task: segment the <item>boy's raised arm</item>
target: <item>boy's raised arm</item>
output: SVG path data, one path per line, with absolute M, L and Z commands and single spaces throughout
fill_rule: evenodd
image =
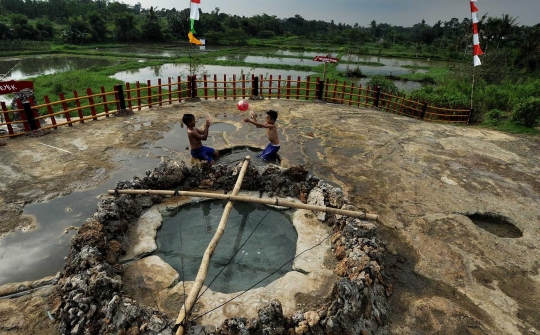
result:
M 200 140 L 206 140 L 208 136 L 209 128 L 212 123 L 208 116 L 205 124 L 206 125 L 204 130 L 203 130 L 196 128 L 194 129 L 197 131 L 192 132 L 192 136 Z
M 254 125 L 258 128 L 275 128 L 275 125 L 271 124 L 264 123 L 259 123 L 256 118 L 255 114 L 252 111 L 251 114 L 251 119 L 247 118 L 244 118 L 243 122 L 248 122 L 253 124 Z

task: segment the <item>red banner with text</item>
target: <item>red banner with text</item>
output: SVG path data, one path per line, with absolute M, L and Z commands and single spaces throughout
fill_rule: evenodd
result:
M 318 55 L 313 58 L 313 61 L 324 62 L 336 63 L 340 60 L 338 58 L 334 58 L 329 56 L 320 56 Z
M 21 91 L 23 89 L 27 88 L 33 91 L 34 90 L 33 83 L 32 81 L 3 81 L 5 82 L 0 81 L 0 95 L 13 93 Z

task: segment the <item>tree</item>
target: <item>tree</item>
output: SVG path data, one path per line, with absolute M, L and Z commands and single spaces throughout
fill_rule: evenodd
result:
M 115 34 L 116 38 L 120 41 L 132 42 L 138 40 L 140 36 L 140 33 L 136 26 L 135 21 L 135 16 L 130 13 L 123 13 L 115 18 L 114 22 L 115 24 Z
M 375 20 L 374 20 L 370 22 L 371 29 L 371 33 L 374 41 L 377 41 L 379 38 L 381 34 L 380 35 L 380 30 Z
M 519 43 L 519 52 L 517 58 L 517 63 L 523 66 L 526 70 L 530 71 L 534 71 L 540 67 L 540 24 L 535 25 L 537 26 L 531 27 L 527 27 L 522 30 L 518 37 Z
M 174 13 L 170 13 L 166 16 L 167 28 L 170 33 L 174 36 L 178 37 L 182 36 L 186 36 L 190 29 L 189 22 L 189 9 L 186 9 L 179 12 Z M 205 21 L 204 20 L 201 16 L 201 21 Z
M 51 39 L 54 37 L 54 29 L 52 25 L 49 21 L 44 20 L 36 21 L 35 28 L 38 33 L 38 39 L 42 41 L 44 40 Z
M 11 17 L 12 28 L 14 37 L 25 40 L 36 40 L 39 35 L 35 28 L 28 23 L 28 19 L 25 15 L 19 14 L 13 14 Z
M 68 41 L 75 44 L 82 44 L 92 40 L 92 36 L 91 29 L 90 25 L 80 17 L 74 18 L 70 18 L 69 21 L 68 29 L 71 33 L 67 36 L 71 37 Z
M 151 41 L 163 41 L 163 36 L 159 22 L 159 18 L 156 15 L 152 7 L 151 7 L 144 24 L 142 28 L 142 34 L 144 39 Z
M 89 15 L 88 20 L 88 21 L 92 35 L 92 39 L 99 42 L 104 41 L 106 37 L 107 33 L 107 28 L 106 23 L 102 16 L 96 10 Z
M 10 37 L 10 30 L 9 26 L 1 22 L 0 23 L 0 38 L 3 40 L 9 39 Z

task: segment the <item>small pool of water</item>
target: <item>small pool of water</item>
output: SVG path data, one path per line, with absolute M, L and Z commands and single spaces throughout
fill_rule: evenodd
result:
M 225 149 L 220 151 L 220 158 L 216 162 L 217 164 L 228 165 L 237 165 L 239 162 L 244 160 L 246 156 L 250 156 L 250 165 L 259 166 L 264 166 L 270 164 L 281 165 L 281 160 L 278 153 L 275 159 L 270 159 L 265 161 L 256 156 L 263 152 L 263 150 L 257 148 L 247 147 L 235 147 L 231 149 Z
M 211 259 L 205 283 L 214 291 L 229 293 L 244 291 L 256 284 L 255 288 L 265 286 L 292 270 L 292 260 L 295 255 L 298 235 L 289 216 L 282 212 L 271 209 L 267 206 L 236 202 L 231 212 L 224 232 Z M 158 249 L 155 253 L 172 266 L 180 274 L 180 280 L 191 281 L 195 279 L 205 251 L 215 233 L 220 221 L 226 201 L 207 201 L 182 207 L 164 217 L 163 224 L 156 237 Z
M 496 236 L 506 238 L 519 238 L 523 236 L 522 231 L 507 219 L 497 214 L 490 213 L 486 214 L 481 214 L 477 213 L 468 216 L 475 225 L 484 230 Z

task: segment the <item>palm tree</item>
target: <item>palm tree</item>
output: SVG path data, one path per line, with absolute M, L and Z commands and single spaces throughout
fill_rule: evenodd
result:
M 520 23 L 515 22 L 517 21 L 517 17 L 515 18 L 512 17 L 508 14 L 503 14 L 500 22 L 499 23 L 498 29 L 499 39 L 497 42 L 497 46 L 496 48 L 498 49 L 501 42 L 504 44 L 504 42 L 507 38 L 507 37 L 511 35 L 515 27 L 515 26 Z
M 527 71 L 533 69 L 538 66 L 540 60 L 537 55 L 540 54 L 540 24 L 532 27 L 528 27 L 522 30 L 519 36 L 519 57 L 524 64 Z M 538 59 L 534 60 L 535 55 Z

